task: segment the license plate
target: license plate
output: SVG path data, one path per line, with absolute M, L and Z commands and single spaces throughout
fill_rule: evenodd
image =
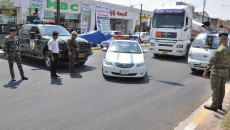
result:
M 168 52 L 162 52 L 162 55 L 168 55 Z
M 125 75 L 129 74 L 129 70 L 120 70 L 120 74 Z
M 85 53 L 80 53 L 78 57 L 81 58 L 85 58 Z
M 207 64 L 205 63 L 200 63 L 201 68 L 202 67 L 206 67 Z

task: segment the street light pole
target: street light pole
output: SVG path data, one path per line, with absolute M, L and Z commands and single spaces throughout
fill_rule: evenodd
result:
M 60 25 L 60 0 L 57 0 L 57 25 Z
M 204 13 L 206 2 L 206 0 L 202 1 L 204 2 L 203 11 L 202 23 L 203 21 L 204 23 Z
M 141 30 L 142 25 L 141 27 L 142 19 L 142 3 L 141 5 L 140 18 L 140 22 L 139 35 L 139 42 L 141 42 L 140 34 Z

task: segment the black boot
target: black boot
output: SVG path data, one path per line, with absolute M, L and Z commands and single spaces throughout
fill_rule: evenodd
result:
M 28 80 L 28 77 L 22 76 L 22 80 Z
M 219 108 L 217 109 L 222 110 L 222 105 L 217 107 Z
M 12 82 L 16 81 L 15 76 L 14 78 L 13 76 L 11 81 L 14 81 Z
M 217 107 L 215 107 L 211 105 L 205 105 L 204 108 L 207 109 L 214 111 L 217 111 Z

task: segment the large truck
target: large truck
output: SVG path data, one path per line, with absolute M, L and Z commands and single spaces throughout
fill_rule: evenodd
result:
M 151 20 L 150 43 L 150 52 L 155 55 L 153 56 L 166 55 L 181 56 L 185 57 L 191 43 L 196 36 L 202 32 L 204 32 L 206 29 L 202 27 L 204 25 L 194 19 L 193 18 L 193 7 L 189 5 L 185 6 L 163 7 L 155 9 L 153 13 L 152 22 Z

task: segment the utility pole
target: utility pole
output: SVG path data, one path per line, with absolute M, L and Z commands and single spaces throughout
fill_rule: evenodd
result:
M 203 5 L 204 3 L 203 9 L 203 13 L 202 22 L 204 22 L 204 12 L 206 4 L 206 0 L 203 0 Z
M 57 20 L 57 25 L 60 25 L 60 0 L 57 0 L 57 16 L 56 14 Z
M 139 44 L 141 41 L 140 35 L 142 24 L 141 26 L 142 20 L 142 3 L 141 6 L 140 17 L 140 21 L 139 34 Z

